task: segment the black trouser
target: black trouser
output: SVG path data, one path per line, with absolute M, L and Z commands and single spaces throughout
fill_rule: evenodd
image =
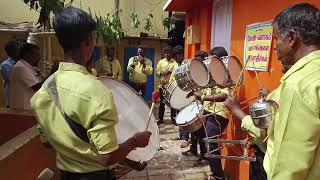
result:
M 116 180 L 116 178 L 112 175 L 110 171 L 106 170 L 98 171 L 87 173 L 73 173 L 61 170 L 60 171 L 60 180 Z
M 224 130 L 227 126 L 229 121 L 230 120 L 218 115 L 212 115 L 207 117 L 206 124 L 206 130 L 208 134 L 208 137 L 214 136 L 223 133 Z M 222 167 L 221 159 L 211 158 L 209 160 L 210 169 L 216 179 L 224 179 L 224 175 Z M 220 150 L 215 149 L 218 149 L 218 144 L 216 143 L 210 143 L 209 145 L 209 149 L 210 151 L 216 150 L 214 153 L 212 154 L 216 155 L 220 155 Z M 201 146 L 205 149 L 205 144 L 203 140 L 206 136 L 205 131 L 203 130 L 199 140 L 200 148 Z M 205 112 L 206 115 L 209 112 Z
M 159 121 L 163 121 L 165 110 L 165 101 L 166 101 L 163 95 L 163 89 L 161 88 L 159 88 L 160 95 L 160 99 L 159 114 Z M 175 123 L 175 120 L 177 112 L 177 110 L 173 109 L 175 108 L 170 107 L 171 115 L 170 114 L 172 123 L 176 124 Z
M 260 150 L 258 146 L 254 144 L 255 145 L 252 145 L 253 150 L 256 157 L 256 161 L 253 162 L 252 160 L 250 163 L 249 176 L 249 180 L 267 180 L 267 175 L 263 167 L 263 163 L 264 157 L 265 154 Z
M 203 127 L 201 128 L 200 129 L 196 131 L 191 133 L 191 144 L 190 148 L 191 152 L 196 153 L 197 153 L 197 147 L 199 141 L 200 151 L 200 156 L 203 157 L 204 157 L 205 153 L 206 153 L 205 144 L 203 142 L 203 134 L 205 134 L 204 128 Z
M 144 98 L 145 97 L 146 89 L 146 83 L 131 83 L 131 87 L 137 92 L 139 93 L 141 90 L 142 95 L 140 95 Z

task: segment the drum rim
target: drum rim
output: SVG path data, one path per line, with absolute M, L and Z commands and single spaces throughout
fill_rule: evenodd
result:
M 132 90 L 133 90 L 138 97 L 139 98 L 142 100 L 143 104 L 145 104 L 145 106 L 149 107 L 150 110 L 150 108 L 144 99 L 139 95 L 138 94 L 133 88 L 126 83 L 115 78 L 107 76 L 99 76 L 101 77 L 97 77 L 97 81 L 98 79 L 101 83 L 103 81 L 99 80 L 103 78 L 114 80 L 121 83 L 121 84 L 125 84 L 124 85 Z M 158 142 L 157 145 L 158 146 L 156 151 L 155 152 L 153 156 L 150 160 L 147 161 L 149 161 L 155 157 L 157 153 L 159 148 L 160 148 L 160 135 L 159 128 L 155 128 L 156 130 Z M 152 116 L 154 117 L 155 121 L 156 119 L 153 114 L 152 112 Z M 133 151 L 135 151 L 134 149 Z
M 178 124 L 177 119 L 179 115 L 180 114 L 182 114 L 180 113 L 184 110 L 182 109 L 188 108 L 186 107 L 196 104 L 194 105 L 199 106 L 199 104 L 195 101 L 194 101 L 190 103 L 186 106 L 182 108 L 181 109 L 179 113 L 177 114 L 176 118 L 176 122 L 178 125 L 184 125 L 187 123 L 179 124 Z M 203 114 L 201 113 L 203 110 L 203 106 L 202 106 L 199 112 L 199 113 Z M 192 119 L 193 122 L 193 119 L 197 117 L 197 116 L 193 118 Z

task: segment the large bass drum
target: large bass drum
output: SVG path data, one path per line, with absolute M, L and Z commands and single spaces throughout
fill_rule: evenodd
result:
M 147 124 L 148 116 L 150 109 L 144 100 L 130 87 L 124 83 L 110 77 L 100 77 L 99 80 L 101 80 L 106 87 L 112 91 L 113 96 L 117 110 L 118 114 L 119 121 L 115 127 L 117 135 L 117 139 L 119 144 L 125 142 L 128 138 L 132 137 L 135 133 L 145 131 L 145 127 Z M 138 162 L 143 162 L 151 160 L 156 154 L 160 146 L 159 132 L 157 124 L 154 116 L 152 115 L 150 123 L 148 129 L 152 134 L 150 138 L 149 145 L 144 148 L 137 148 L 129 153 L 127 157 L 129 159 Z

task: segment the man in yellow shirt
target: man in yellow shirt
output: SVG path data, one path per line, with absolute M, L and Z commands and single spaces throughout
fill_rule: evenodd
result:
M 139 45 L 137 52 L 137 56 L 131 57 L 129 60 L 127 68 L 127 72 L 129 73 L 129 79 L 131 83 L 131 85 L 136 91 L 140 93 L 141 92 L 143 98 L 145 96 L 147 81 L 147 76 L 152 74 L 153 70 L 152 63 L 152 61 L 145 57 L 145 51 L 144 47 L 140 46 Z
M 276 41 L 276 50 L 278 58 L 283 65 L 293 65 L 284 75 L 281 79 L 277 91 L 279 91 L 279 108 L 275 119 L 268 128 L 268 136 L 267 149 L 264 161 L 264 166 L 269 180 L 313 180 L 320 179 L 320 120 L 319 113 L 320 101 L 319 97 L 320 79 L 320 18 L 319 9 L 307 3 L 302 3 L 289 7 L 277 15 L 273 23 L 274 30 L 273 35 Z
M 204 128 L 198 130 L 196 134 L 199 140 L 200 150 L 200 159 L 196 161 L 195 166 L 202 166 L 206 161 L 205 154 L 206 150 L 203 138 L 210 137 L 221 134 L 228 125 L 229 120 L 225 111 L 224 110 L 225 107 L 223 103 L 226 99 L 230 92 L 230 88 L 223 88 L 215 87 L 213 88 L 208 88 L 202 91 L 201 93 L 197 92 L 193 93 L 196 99 L 203 102 L 204 110 L 204 114 L 215 113 L 206 118 L 205 127 L 205 131 Z M 224 175 L 222 167 L 221 159 L 209 159 L 209 163 L 212 174 L 207 179 L 218 179 L 225 180 Z M 218 145 L 218 144 L 211 143 L 209 146 L 209 150 L 214 152 L 215 155 L 220 155 L 220 151 Z M 197 147 L 191 147 L 191 150 L 195 148 Z
M 89 62 L 94 45 L 94 38 L 92 34 L 96 27 L 96 23 L 90 15 L 80 9 L 72 7 L 67 7 L 54 18 L 53 26 L 60 44 L 64 50 L 65 57 L 67 62 L 61 62 L 58 71 L 48 78 L 44 84 L 31 99 L 31 107 L 35 112 L 43 139 L 56 150 L 57 154 L 56 159 L 57 166 L 61 171 L 60 180 L 97 180 L 114 179 L 109 170 L 113 165 L 125 159 L 128 153 L 137 147 L 144 147 L 148 144 L 151 132 L 139 132 L 120 145 L 117 141 L 117 135 L 114 127 L 118 120 L 117 112 L 111 91 L 101 82 L 88 72 L 86 66 Z
M 108 45 L 106 48 L 106 56 L 100 59 L 97 64 L 96 66 L 97 74 L 98 78 L 100 76 L 108 76 L 113 77 L 121 81 L 123 76 L 122 75 L 122 71 L 121 66 L 118 60 L 114 58 L 115 52 L 115 47 L 112 45 Z
M 159 117 L 159 119 L 157 123 L 159 124 L 163 123 L 163 119 L 165 110 L 165 100 L 163 95 L 163 91 L 165 87 L 169 82 L 171 75 L 177 63 L 176 62 L 174 58 L 173 60 L 172 53 L 172 48 L 169 46 L 165 48 L 164 51 L 165 58 L 160 60 L 159 61 L 157 65 L 156 72 L 156 74 L 159 78 L 159 82 L 160 82 L 159 86 L 160 96 Z M 172 107 L 171 110 L 171 120 L 173 124 L 177 124 L 175 122 L 175 111 Z

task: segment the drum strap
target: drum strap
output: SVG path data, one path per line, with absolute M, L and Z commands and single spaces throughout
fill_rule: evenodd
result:
M 87 135 L 87 130 L 80 124 L 69 118 L 62 108 L 60 102 L 59 98 L 56 83 L 54 74 L 47 79 L 43 85 L 44 85 L 44 88 L 61 113 L 63 117 L 76 136 L 82 140 L 88 143 L 90 143 L 90 141 Z

